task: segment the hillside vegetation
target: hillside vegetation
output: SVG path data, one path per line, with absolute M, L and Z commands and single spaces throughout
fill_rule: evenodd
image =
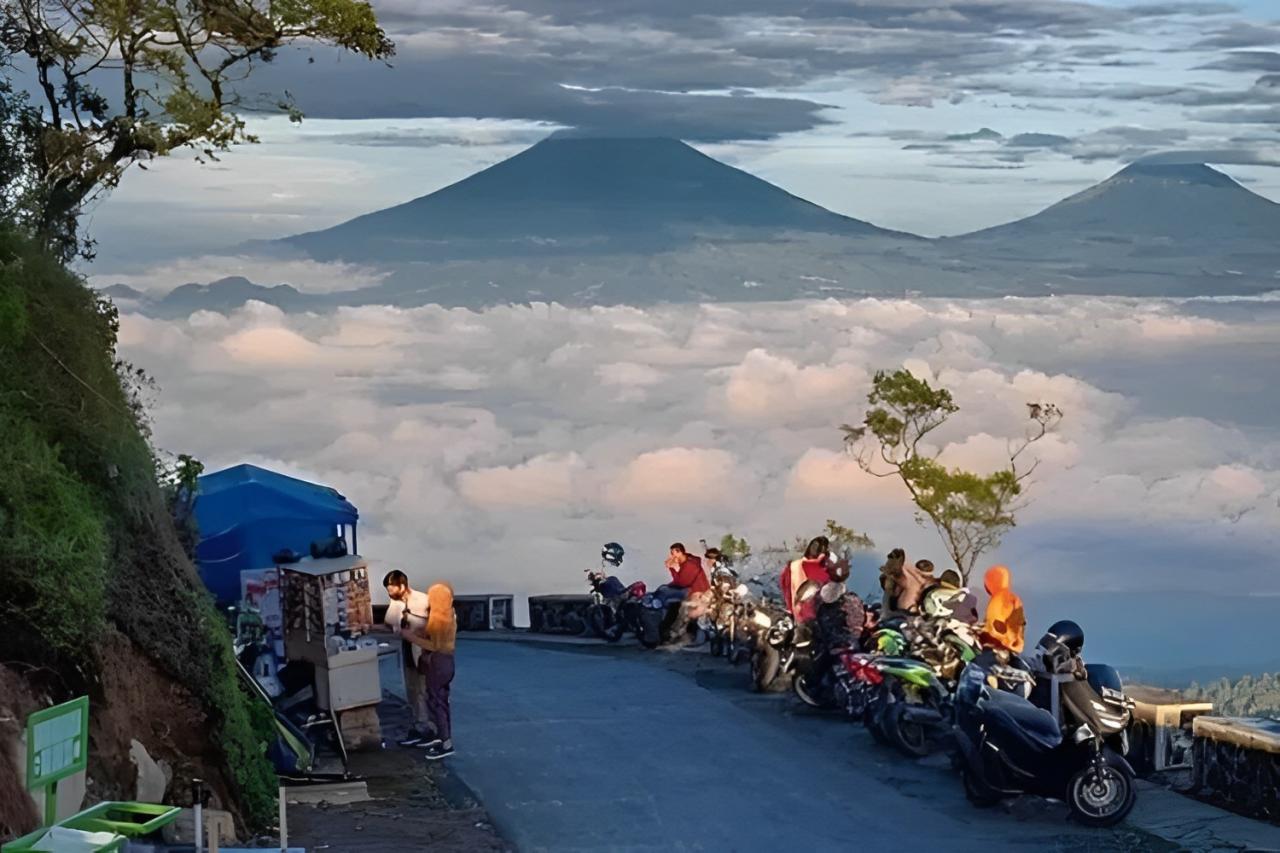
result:
M 0 227 L 0 420 L 0 604 L 0 686 L 0 716 L 20 720 L 33 706 L 87 694 L 91 697 L 90 794 L 102 798 L 133 793 L 127 741 L 135 739 L 175 769 L 172 791 L 181 805 L 183 776 L 204 774 L 219 797 L 249 828 L 266 824 L 274 810 L 275 780 L 246 698 L 238 684 L 225 624 L 210 602 L 178 538 L 158 481 L 158 464 L 149 442 L 144 409 L 145 375 L 116 359 L 118 320 L 114 306 L 96 296 L 78 277 L 16 232 Z M 26 829 L 31 817 L 26 805 L 5 796 L 0 804 L 0 839 Z M 13 737 L 12 724 L 0 739 Z

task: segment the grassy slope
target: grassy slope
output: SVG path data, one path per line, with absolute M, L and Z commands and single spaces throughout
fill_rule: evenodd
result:
M 53 674 L 41 688 L 68 696 L 98 690 L 95 639 L 108 624 L 119 629 L 162 671 L 189 690 L 213 720 L 210 749 L 221 754 L 238 811 L 250 826 L 267 824 L 274 809 L 275 781 L 237 681 L 225 626 L 211 604 L 177 538 L 160 488 L 136 386 L 140 375 L 115 362 L 116 314 L 75 276 L 12 233 L 0 230 L 0 489 L 0 647 L 0 661 L 25 663 L 32 673 Z

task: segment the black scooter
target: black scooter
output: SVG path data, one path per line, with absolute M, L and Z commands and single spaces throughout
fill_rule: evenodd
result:
M 975 805 L 988 806 L 1003 798 L 1027 793 L 1065 800 L 1078 821 L 1088 826 L 1109 827 L 1124 819 L 1135 803 L 1134 771 L 1122 756 L 1131 703 L 1124 695 L 1119 673 L 1108 665 L 1094 664 L 1085 669 L 1077 656 L 1050 671 L 1033 672 L 1029 665 L 1015 654 L 1001 664 L 993 651 L 985 651 L 964 668 L 955 699 L 956 734 L 966 794 Z

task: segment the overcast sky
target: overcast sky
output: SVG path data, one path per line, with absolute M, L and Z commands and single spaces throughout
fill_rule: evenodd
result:
M 1091 0 L 661 0 L 520 0 L 507 4 L 453 0 L 374 0 L 399 49 L 391 66 L 292 50 L 253 77 L 253 92 L 290 91 L 310 118 L 299 128 L 269 117 L 252 122 L 264 141 L 202 167 L 181 156 L 146 173 L 134 172 L 91 219 L 101 256 L 94 273 L 135 272 L 157 260 L 219 252 L 243 240 L 313 230 L 432 191 L 517 152 L 557 128 L 675 136 L 827 207 L 889 227 L 931 235 L 964 231 L 1027 215 L 1143 156 L 1168 152 L 1215 163 L 1265 196 L 1280 197 L 1280 14 L 1271 0 Z

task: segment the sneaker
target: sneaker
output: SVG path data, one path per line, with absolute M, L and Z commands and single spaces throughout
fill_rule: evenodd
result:
M 404 747 L 414 747 L 424 743 L 428 739 L 415 729 L 410 729 L 404 738 L 397 740 L 398 745 Z
M 447 745 L 442 742 L 427 749 L 425 757 L 428 761 L 439 760 L 455 754 L 452 745 Z
M 439 738 L 433 735 L 425 736 L 415 744 L 415 748 L 429 750 L 443 745 L 443 741 Z

